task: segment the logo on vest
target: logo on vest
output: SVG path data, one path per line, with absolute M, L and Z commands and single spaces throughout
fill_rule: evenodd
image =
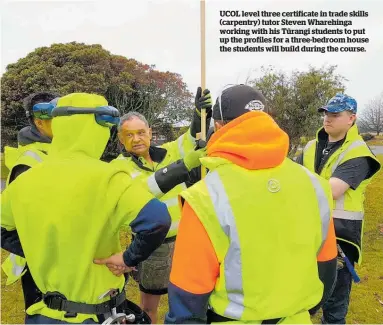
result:
M 274 179 L 270 179 L 268 182 L 267 187 L 270 192 L 275 193 L 279 191 L 280 189 L 280 182 L 278 180 Z
M 264 109 L 264 105 L 261 101 L 257 100 L 252 100 L 245 106 L 245 110 L 254 111 L 259 110 L 263 111 Z

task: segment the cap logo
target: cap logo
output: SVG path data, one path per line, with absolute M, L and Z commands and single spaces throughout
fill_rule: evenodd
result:
M 245 110 L 254 111 L 259 110 L 263 111 L 265 107 L 263 103 L 261 101 L 257 100 L 252 100 L 245 106 Z

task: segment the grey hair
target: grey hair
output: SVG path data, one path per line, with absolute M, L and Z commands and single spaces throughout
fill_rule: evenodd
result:
M 133 118 L 137 118 L 144 122 L 147 127 L 149 127 L 149 124 L 146 118 L 141 114 L 137 112 L 133 111 L 132 111 L 125 114 L 120 118 L 120 122 L 118 128 L 120 130 L 123 124 L 127 121 L 132 119 Z

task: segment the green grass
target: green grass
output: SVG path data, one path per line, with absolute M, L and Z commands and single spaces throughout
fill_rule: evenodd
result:
M 366 211 L 363 246 L 363 263 L 361 267 L 357 267 L 357 271 L 362 280 L 360 284 L 354 284 L 352 290 L 349 312 L 347 319 L 347 324 L 378 324 L 382 323 L 383 317 L 383 199 L 383 171 L 381 171 L 367 189 L 365 206 Z M 4 274 L 1 270 L 2 277 L 1 282 L 1 323 L 14 324 L 18 324 L 23 323 L 24 317 L 23 298 L 19 281 L 13 285 L 5 286 L 5 281 Z M 138 287 L 134 281 L 130 280 L 127 286 L 127 295 L 130 300 L 139 305 L 139 292 Z M 162 296 L 159 311 L 159 318 L 158 322 L 162 323 L 168 308 L 167 296 Z M 121 237 L 123 244 L 126 245 L 130 236 L 125 233 Z M 319 314 L 312 318 L 314 323 L 319 323 Z M 1 261 L 9 254 L 2 250 Z M 383 163 L 383 155 L 379 155 L 379 160 Z
M 366 142 L 370 146 L 376 146 L 383 145 L 383 135 L 378 135 L 380 136 L 376 136 L 372 139 Z

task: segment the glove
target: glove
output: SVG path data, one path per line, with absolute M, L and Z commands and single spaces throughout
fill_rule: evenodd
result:
M 206 141 L 201 139 L 196 140 L 196 146 L 195 150 L 199 149 L 204 148 L 207 146 L 207 142 L 209 141 L 211 137 L 214 133 L 214 127 L 210 127 L 207 131 Z
M 204 90 L 204 94 L 202 97 L 202 88 L 198 86 L 195 101 L 195 106 L 196 108 L 193 115 L 193 119 L 190 128 L 190 132 L 192 136 L 192 137 L 196 138 L 197 133 L 201 133 L 201 112 L 202 108 L 206 108 L 206 123 L 207 129 L 209 126 L 211 121 L 212 113 L 212 103 L 210 91 L 207 89 Z
M 200 158 L 202 158 L 206 156 L 206 148 L 201 148 L 203 149 L 200 149 L 192 151 L 185 156 L 183 160 L 186 167 L 189 172 L 193 169 L 200 166 L 201 165 Z
M 201 111 L 204 107 L 206 110 L 206 118 L 211 118 L 212 114 L 212 101 L 210 91 L 207 89 L 205 89 L 202 96 L 202 88 L 198 86 L 196 94 L 195 101 L 196 112 L 199 117 L 201 117 Z

